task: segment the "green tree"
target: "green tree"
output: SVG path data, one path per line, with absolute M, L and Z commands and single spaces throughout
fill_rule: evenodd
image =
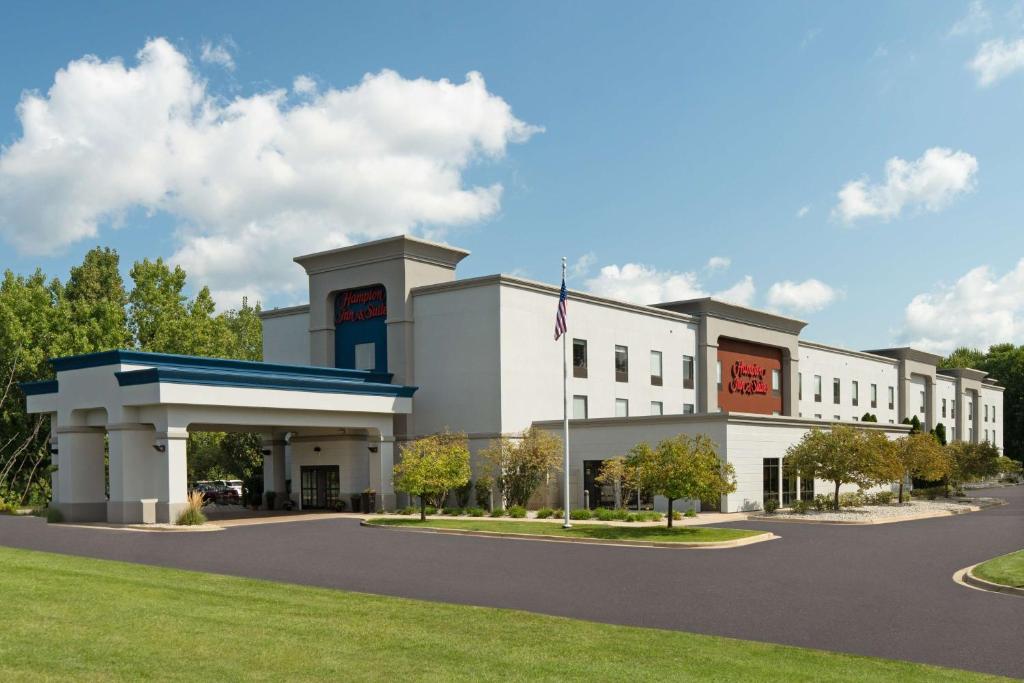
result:
M 872 448 L 873 443 L 866 438 L 863 431 L 845 425 L 833 424 L 829 430 L 813 429 L 804 434 L 800 441 L 787 449 L 784 460 L 786 472 L 802 478 L 816 478 L 832 482 L 834 486 L 834 506 L 839 510 L 839 491 L 842 484 L 855 484 L 865 488 L 873 484 L 878 467 L 878 454 Z
M 939 362 L 939 367 L 946 368 L 968 368 L 981 369 L 985 362 L 985 354 L 978 349 L 966 347 L 957 347 L 950 355 Z
M 625 509 L 632 494 L 638 493 L 640 479 L 638 470 L 635 462 L 631 462 L 625 457 L 617 457 L 603 461 L 596 479 L 598 483 L 604 486 L 611 486 L 615 489 L 616 508 Z
M 947 444 L 947 439 L 946 430 L 944 424 L 940 422 L 936 426 L 932 433 L 934 437 L 942 447 Z
M 910 419 L 909 423 L 911 427 L 910 434 L 914 434 L 922 432 L 922 425 L 917 415 L 916 414 Z
M 177 265 L 173 270 L 160 258 L 153 261 L 146 259 L 135 263 L 130 272 L 134 285 L 129 297 L 129 326 L 139 350 L 166 353 L 187 353 L 186 324 L 188 317 L 187 298 L 184 292 L 186 281 L 186 272 Z
M 395 490 L 419 496 L 421 521 L 426 519 L 426 500 L 428 496 L 441 494 L 468 483 L 471 475 L 468 439 L 464 433 L 445 433 L 427 436 L 403 445 L 401 449 L 401 461 L 393 468 Z
M 81 265 L 72 267 L 60 304 L 58 312 L 66 321 L 70 338 L 66 348 L 73 353 L 82 353 L 129 348 L 131 344 L 131 335 L 128 328 L 126 310 L 127 296 L 119 268 L 119 256 L 114 249 L 97 247 L 87 252 Z
M 961 441 L 955 441 L 946 447 L 946 452 L 950 460 L 950 471 L 947 480 L 947 496 L 949 483 L 958 491 L 966 483 L 994 476 L 999 473 L 999 460 L 1000 454 L 997 448 L 989 442 L 977 443 L 972 443 Z
M 553 474 L 561 470 L 562 448 L 561 440 L 548 432 L 532 426 L 516 437 L 502 436 L 492 441 L 480 454 L 497 475 L 497 483 L 507 506 L 526 506 L 537 488 Z
M 713 499 L 735 491 L 734 467 L 720 459 L 715 445 L 708 436 L 701 434 L 694 436 L 681 434 L 661 441 L 653 450 L 647 443 L 637 444 L 627 457 L 627 464 L 640 473 L 641 484 L 645 489 L 668 499 L 667 525 L 670 529 L 673 525 L 673 502 L 680 499 L 704 500 Z
M 934 481 L 946 477 L 950 471 L 950 461 L 948 455 L 933 435 L 921 433 L 907 435 L 890 442 L 884 435 L 879 433 L 869 445 L 875 449 L 877 456 L 877 466 L 875 480 L 880 483 L 899 483 L 898 500 L 902 505 L 904 497 L 904 485 L 906 480 L 916 478 Z M 883 445 L 878 437 L 888 443 Z

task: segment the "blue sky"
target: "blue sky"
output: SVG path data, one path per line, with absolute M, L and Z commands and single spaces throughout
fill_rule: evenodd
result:
M 645 302 L 707 292 L 807 319 L 809 338 L 860 349 L 907 342 L 942 352 L 959 343 L 1024 342 L 1024 268 L 1021 122 L 1024 97 L 1024 3 L 1008 2 L 781 3 L 341 3 L 8 4 L 0 35 L 0 267 L 61 275 L 96 243 L 116 247 L 127 264 L 142 257 L 172 257 L 215 291 L 225 307 L 246 292 L 273 307 L 303 299 L 295 253 L 402 231 L 438 238 L 471 250 L 460 275 L 511 272 L 553 283 L 563 254 L 575 264 L 572 286 Z M 74 61 L 59 89 L 54 77 Z

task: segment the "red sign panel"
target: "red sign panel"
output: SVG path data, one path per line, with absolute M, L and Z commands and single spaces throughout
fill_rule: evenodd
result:
M 387 316 L 386 293 L 384 287 L 379 285 L 361 289 L 351 290 L 339 293 L 336 299 L 336 307 L 335 324 L 368 320 Z

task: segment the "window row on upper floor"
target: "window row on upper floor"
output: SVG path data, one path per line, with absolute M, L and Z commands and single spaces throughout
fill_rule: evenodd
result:
M 587 340 L 575 338 L 573 342 L 573 376 L 577 378 L 588 378 L 590 373 Z M 608 369 L 614 372 L 615 381 L 624 383 L 629 382 L 630 374 L 630 351 L 628 346 L 622 345 L 614 345 L 614 366 Z M 651 385 L 662 386 L 664 381 L 663 351 L 651 349 L 649 353 L 649 380 Z M 682 366 L 683 388 L 692 389 L 695 385 L 695 365 L 693 356 L 682 355 Z

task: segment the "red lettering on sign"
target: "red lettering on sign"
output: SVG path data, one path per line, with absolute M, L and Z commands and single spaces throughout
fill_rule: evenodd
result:
M 727 384 L 730 392 L 746 394 L 768 394 L 768 386 L 764 379 L 767 373 L 765 368 L 755 363 L 737 360 L 733 365 L 731 370 L 732 380 Z
M 347 322 L 357 322 L 387 316 L 386 295 L 384 287 L 378 286 L 357 290 L 352 290 L 340 293 L 337 297 L 335 323 L 340 324 Z

